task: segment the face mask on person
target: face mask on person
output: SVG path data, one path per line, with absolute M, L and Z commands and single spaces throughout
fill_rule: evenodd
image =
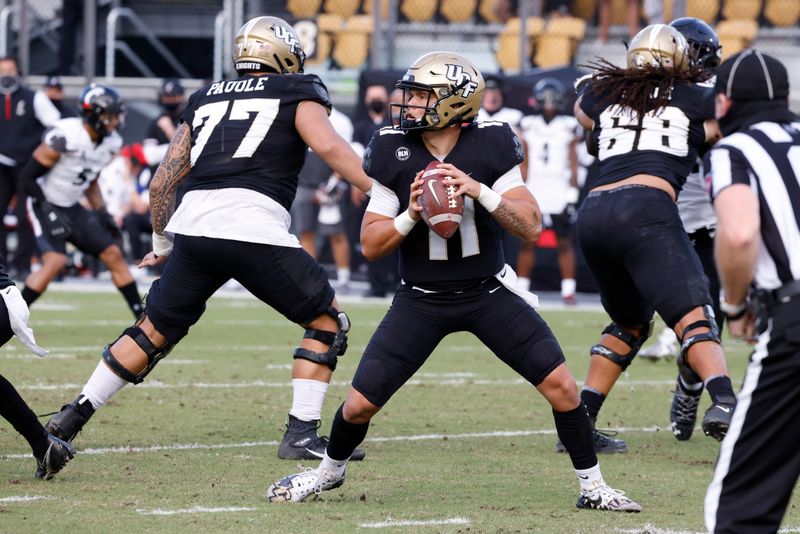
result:
M 19 86 L 19 77 L 12 75 L 4 75 L 0 77 L 0 92 L 7 94 L 13 93 Z
M 167 103 L 162 105 L 165 111 L 171 115 L 175 114 L 179 111 L 181 107 L 181 103 Z
M 367 105 L 370 110 L 375 113 L 380 113 L 384 112 L 386 105 L 384 101 L 376 99 L 367 102 Z

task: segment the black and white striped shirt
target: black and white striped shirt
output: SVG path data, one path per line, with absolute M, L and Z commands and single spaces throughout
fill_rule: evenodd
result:
M 712 196 L 716 197 L 724 188 L 733 184 L 748 184 L 759 197 L 762 246 L 758 259 L 755 282 L 757 288 L 771 290 L 794 280 L 800 280 L 800 123 L 782 124 L 771 122 L 761 122 L 723 139 L 706 155 L 706 182 L 710 183 Z

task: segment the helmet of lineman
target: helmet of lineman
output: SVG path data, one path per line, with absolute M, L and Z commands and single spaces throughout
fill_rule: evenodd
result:
M 711 78 L 716 72 L 721 62 L 722 50 L 718 36 L 714 30 L 707 24 L 703 20 L 691 17 L 682 17 L 671 22 L 670 26 L 678 30 L 686 39 L 688 46 L 688 58 L 691 66 L 700 70 L 704 81 Z
M 565 90 L 564 86 L 558 79 L 552 78 L 543 78 L 536 83 L 533 90 L 533 106 L 537 111 L 541 111 L 546 107 L 561 110 L 564 102 Z
M 121 126 L 124 109 L 124 104 L 122 98 L 116 90 L 108 86 L 92 83 L 83 89 L 79 98 L 81 112 L 84 122 L 103 137 L 113 130 L 112 123 L 114 118 L 118 119 Z
M 262 16 L 250 20 L 244 24 L 235 37 L 233 57 L 235 71 L 239 73 L 269 69 L 281 74 L 294 73 L 302 73 L 306 56 L 298 36 L 293 27 L 280 17 Z
M 485 84 L 483 77 L 476 65 L 459 54 L 448 52 L 432 52 L 422 56 L 412 64 L 397 85 L 404 93 L 402 104 L 393 104 L 392 107 L 399 107 L 399 130 L 438 130 L 454 125 L 474 120 L 481 106 Z M 426 106 L 408 105 L 411 90 L 425 91 L 430 92 Z M 418 119 L 411 118 L 408 114 L 410 108 L 424 108 L 424 115 Z
M 670 26 L 662 24 L 654 24 L 642 29 L 629 43 L 626 59 L 628 68 L 662 67 L 667 70 L 674 73 L 683 72 L 689 68 L 689 62 L 687 54 L 687 41 L 678 30 Z

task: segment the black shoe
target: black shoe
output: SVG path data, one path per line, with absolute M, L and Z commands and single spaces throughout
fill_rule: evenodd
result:
M 710 436 L 718 441 L 722 441 L 728 430 L 736 404 L 736 398 L 727 396 L 720 396 L 707 411 L 703 419 L 702 426 L 705 435 Z
M 278 451 L 279 459 L 304 460 L 323 459 L 328 443 L 328 437 L 318 435 L 317 430 L 321 424 L 321 420 L 307 421 L 302 421 L 293 416 L 289 415 L 286 431 Z M 365 453 L 364 449 L 356 448 L 350 457 L 350 461 L 359 461 L 364 459 Z
M 95 411 L 88 399 L 80 394 L 74 401 L 66 405 L 62 406 L 61 410 L 52 417 L 45 425 L 46 431 L 58 438 L 69 443 L 73 440 L 78 433 L 89 420 Z
M 38 478 L 42 478 L 48 480 L 52 479 L 75 455 L 75 451 L 70 444 L 50 434 L 48 436 L 49 445 L 42 458 L 36 457 L 37 464 L 37 469 L 35 475 Z
M 698 408 L 703 389 L 702 387 L 695 392 L 686 392 L 681 386 L 679 378 L 675 388 L 674 394 L 670 411 L 670 428 L 673 434 L 678 440 L 683 441 L 689 440 L 693 432 L 696 422 Z
M 628 453 L 627 443 L 623 440 L 611 437 L 617 434 L 615 431 L 606 431 L 593 429 L 593 441 L 596 454 Z M 559 439 L 556 444 L 556 452 L 560 453 L 564 453 L 568 452 Z

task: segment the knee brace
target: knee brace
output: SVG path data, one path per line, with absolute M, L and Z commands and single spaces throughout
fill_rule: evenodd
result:
M 654 326 L 654 322 L 652 319 L 648 324 L 644 334 L 639 337 L 633 335 L 615 323 L 612 323 L 603 330 L 603 334 L 608 334 L 617 338 L 630 347 L 629 353 L 624 354 L 620 354 L 600 343 L 594 345 L 590 350 L 590 355 L 597 355 L 605 357 L 620 366 L 624 370 L 628 367 L 640 349 L 646 341 L 652 334 Z
M 689 337 L 682 336 L 680 355 L 688 368 L 688 363 L 687 356 L 689 348 L 695 344 L 700 342 L 711 341 L 721 345 L 720 333 L 715 322 L 713 308 L 709 305 L 704 305 L 703 309 L 706 319 L 697 321 L 689 325 L 684 329 L 683 333 L 688 332 L 697 328 L 708 328 L 710 331 L 692 335 Z
M 347 338 L 346 334 L 350 329 L 350 322 L 348 316 L 342 311 L 337 310 L 331 306 L 324 312 L 335 319 L 337 323 L 337 332 L 324 331 L 315 329 L 306 329 L 303 339 L 313 339 L 330 346 L 326 352 L 317 352 L 300 347 L 294 350 L 293 359 L 302 358 L 318 364 L 326 365 L 333 371 L 335 370 L 339 356 L 345 354 L 347 347 Z
M 103 359 L 113 372 L 125 380 L 134 384 L 140 384 L 158 362 L 169 354 L 175 344 L 167 342 L 164 346 L 157 348 L 138 325 L 138 321 L 134 326 L 125 329 L 123 333 L 115 342 L 127 335 L 146 353 L 148 364 L 141 372 L 137 374 L 130 371 L 123 366 L 110 351 L 110 344 L 105 347 L 102 354 Z

